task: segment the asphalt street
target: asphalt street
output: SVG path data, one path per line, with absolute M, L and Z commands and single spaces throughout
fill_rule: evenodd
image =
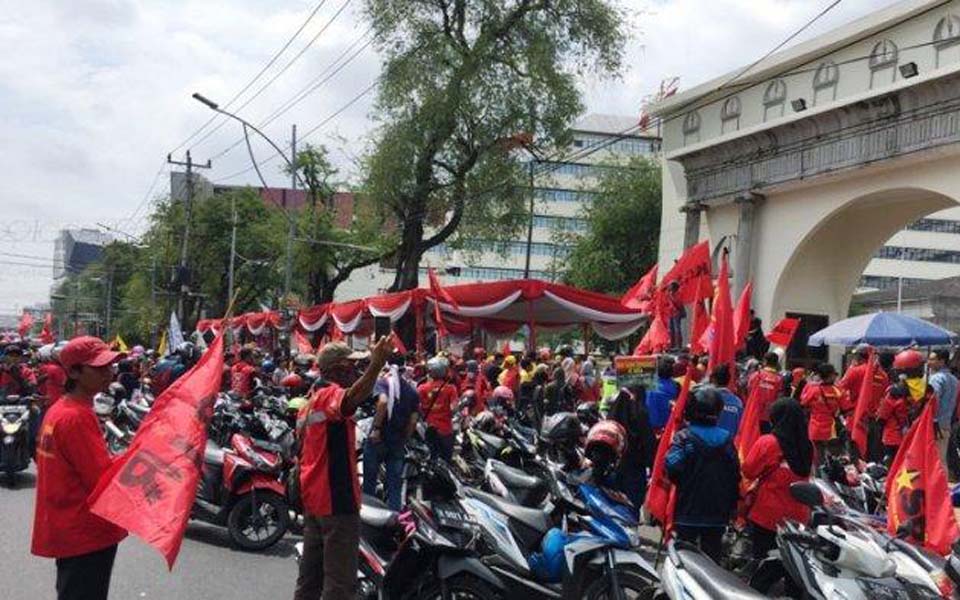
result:
M 231 548 L 226 530 L 190 521 L 178 560 L 172 571 L 168 571 L 160 554 L 131 535 L 121 544 L 113 574 L 111 590 L 111 600 L 172 600 L 201 599 L 205 600 L 282 599 L 292 597 L 297 570 L 293 545 L 300 538 L 289 535 L 265 553 L 247 553 Z M 35 476 L 32 470 L 21 474 L 16 489 L 0 487 L 0 595 L 3 600 L 40 600 L 54 597 L 55 568 L 53 560 L 36 557 L 29 553 L 33 517 Z

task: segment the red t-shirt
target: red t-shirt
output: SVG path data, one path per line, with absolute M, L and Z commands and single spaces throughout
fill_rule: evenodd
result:
M 772 531 L 785 520 L 789 519 L 805 523 L 809 518 L 809 509 L 794 499 L 790 493 L 790 485 L 795 482 L 804 481 L 804 478 L 794 473 L 784 459 L 778 440 L 773 434 L 761 435 L 750 450 L 742 466 L 742 475 L 747 481 L 760 479 L 757 489 L 756 499 L 748 515 L 748 519 L 759 526 Z
M 899 446 L 903 439 L 905 430 L 909 423 L 909 406 L 907 398 L 894 398 L 888 391 L 880 401 L 877 413 L 877 417 L 883 424 L 881 443 L 886 446 Z
M 61 397 L 65 392 L 65 385 L 67 378 L 66 372 L 59 364 L 53 363 L 44 363 L 39 368 L 41 382 L 38 387 L 38 392 L 46 398 L 45 403 L 45 407 L 49 407 Z
M 442 380 L 431 380 L 420 385 L 417 390 L 420 398 L 420 410 L 428 426 L 434 427 L 440 435 L 449 435 L 453 433 L 452 422 L 452 410 L 458 402 L 456 388 Z
M 845 392 L 835 385 L 828 385 L 821 383 L 809 383 L 803 390 L 800 402 L 802 406 L 808 410 L 810 415 L 808 429 L 810 441 L 828 441 L 836 437 L 835 422 L 834 420 L 843 405 Z
M 760 421 L 765 423 L 770 421 L 770 408 L 775 401 L 782 395 L 783 385 L 782 377 L 775 371 L 768 368 L 764 368 L 752 375 L 748 384 L 748 393 L 747 398 L 750 402 L 755 400 L 760 402 L 762 407 L 760 414 Z
M 51 407 L 44 418 L 36 452 L 37 474 L 35 513 L 31 550 L 34 555 L 56 558 L 64 558 L 90 553 L 113 545 L 126 538 L 127 532 L 89 512 L 87 499 L 111 461 L 90 402 L 65 395 Z
M 244 362 L 240 361 L 235 364 L 231 367 L 231 390 L 244 398 L 248 396 L 253 392 L 253 381 L 256 368 Z
M 341 406 L 346 390 L 333 383 L 318 389 L 307 405 L 301 410 L 298 420 L 298 426 L 303 432 L 300 468 L 301 496 L 306 513 L 318 517 L 337 515 L 358 514 L 360 504 L 360 490 L 357 469 L 355 431 L 356 427 L 353 415 L 342 415 Z

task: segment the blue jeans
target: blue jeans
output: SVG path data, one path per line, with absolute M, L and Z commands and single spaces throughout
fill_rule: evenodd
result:
M 401 496 L 402 486 L 402 473 L 404 457 L 404 444 L 389 444 L 382 442 L 373 442 L 368 439 L 364 442 L 363 457 L 363 493 L 372 496 L 376 496 L 376 489 L 381 464 L 385 465 L 385 493 L 387 505 L 393 510 L 398 511 L 402 508 L 403 500 Z

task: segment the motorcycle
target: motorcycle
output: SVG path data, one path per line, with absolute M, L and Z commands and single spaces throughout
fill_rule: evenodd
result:
M 205 450 L 200 480 L 192 514 L 193 518 L 226 527 L 232 542 L 244 550 L 257 551 L 270 547 L 284 536 L 290 525 L 290 508 L 286 499 L 286 487 L 283 479 L 285 454 L 290 451 L 281 444 L 254 439 L 245 434 L 235 433 L 230 437 L 230 448 L 221 448 L 209 439 Z
M 29 430 L 29 421 L 34 416 L 30 398 L 13 395 L 7 395 L 0 406 L 0 428 L 3 434 L 0 450 L 0 469 L 5 475 L 7 484 L 12 487 L 16 484 L 16 474 L 27 469 L 31 459 L 31 448 Z
M 671 539 L 667 544 L 666 556 L 660 572 L 661 588 L 656 597 L 665 597 L 674 600 L 711 600 L 722 598 L 737 600 L 758 600 L 768 597 L 753 589 L 731 572 L 726 570 L 700 551 L 697 547 L 687 543 Z
M 119 427 L 115 422 L 113 418 L 114 406 L 116 401 L 112 395 L 104 393 L 99 393 L 94 396 L 93 403 L 94 412 L 97 417 L 107 445 L 108 451 L 113 455 L 118 455 L 124 452 L 132 440 L 132 433 Z

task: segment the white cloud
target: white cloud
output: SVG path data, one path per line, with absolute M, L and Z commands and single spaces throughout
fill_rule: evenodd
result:
M 6 2 L 0 17 L 0 43 L 6 54 L 0 65 L 0 106 L 4 106 L 0 142 L 5 154 L 0 173 L 0 252 L 53 258 L 52 240 L 58 227 L 122 221 L 134 212 L 166 154 L 211 116 L 208 110 L 188 97 L 197 90 L 223 103 L 258 71 L 303 20 L 315 3 L 305 0 L 289 0 L 281 4 L 251 0 L 181 0 L 173 2 L 118 0 L 40 0 L 36 2 Z M 633 38 L 622 81 L 584 81 L 588 111 L 637 115 L 642 97 L 655 89 L 663 77 L 680 76 L 684 88 L 753 61 L 818 12 L 825 3 L 797 0 L 631 0 Z M 366 30 L 359 13 L 361 2 L 353 2 L 344 13 L 290 69 L 242 112 L 257 121 L 302 87 Z M 379 60 L 370 48 L 326 86 L 266 128 L 269 136 L 286 141 L 293 121 L 305 131 L 341 107 L 376 78 Z M 0 314 L 47 297 L 50 268 L 9 265 L 1 261 L 43 262 L 0 255 Z M 347 167 L 349 154 L 360 151 L 363 135 L 369 128 L 369 95 L 315 135 L 310 141 L 325 142 L 335 135 L 348 139 L 346 153 L 333 156 Z M 877 0 L 846 0 L 800 39 L 806 38 L 879 8 Z M 193 149 L 194 160 L 201 161 L 225 148 L 241 134 L 232 122 Z M 304 33 L 273 67 L 283 66 L 331 17 L 344 1 L 329 0 Z M 215 161 L 213 179 L 247 168 L 249 161 L 242 145 Z M 264 170 L 278 184 L 284 180 L 273 164 Z M 259 157 L 270 153 L 264 144 L 255 145 Z M 165 192 L 168 185 L 164 175 L 156 191 Z M 252 173 L 236 182 L 255 182 Z

